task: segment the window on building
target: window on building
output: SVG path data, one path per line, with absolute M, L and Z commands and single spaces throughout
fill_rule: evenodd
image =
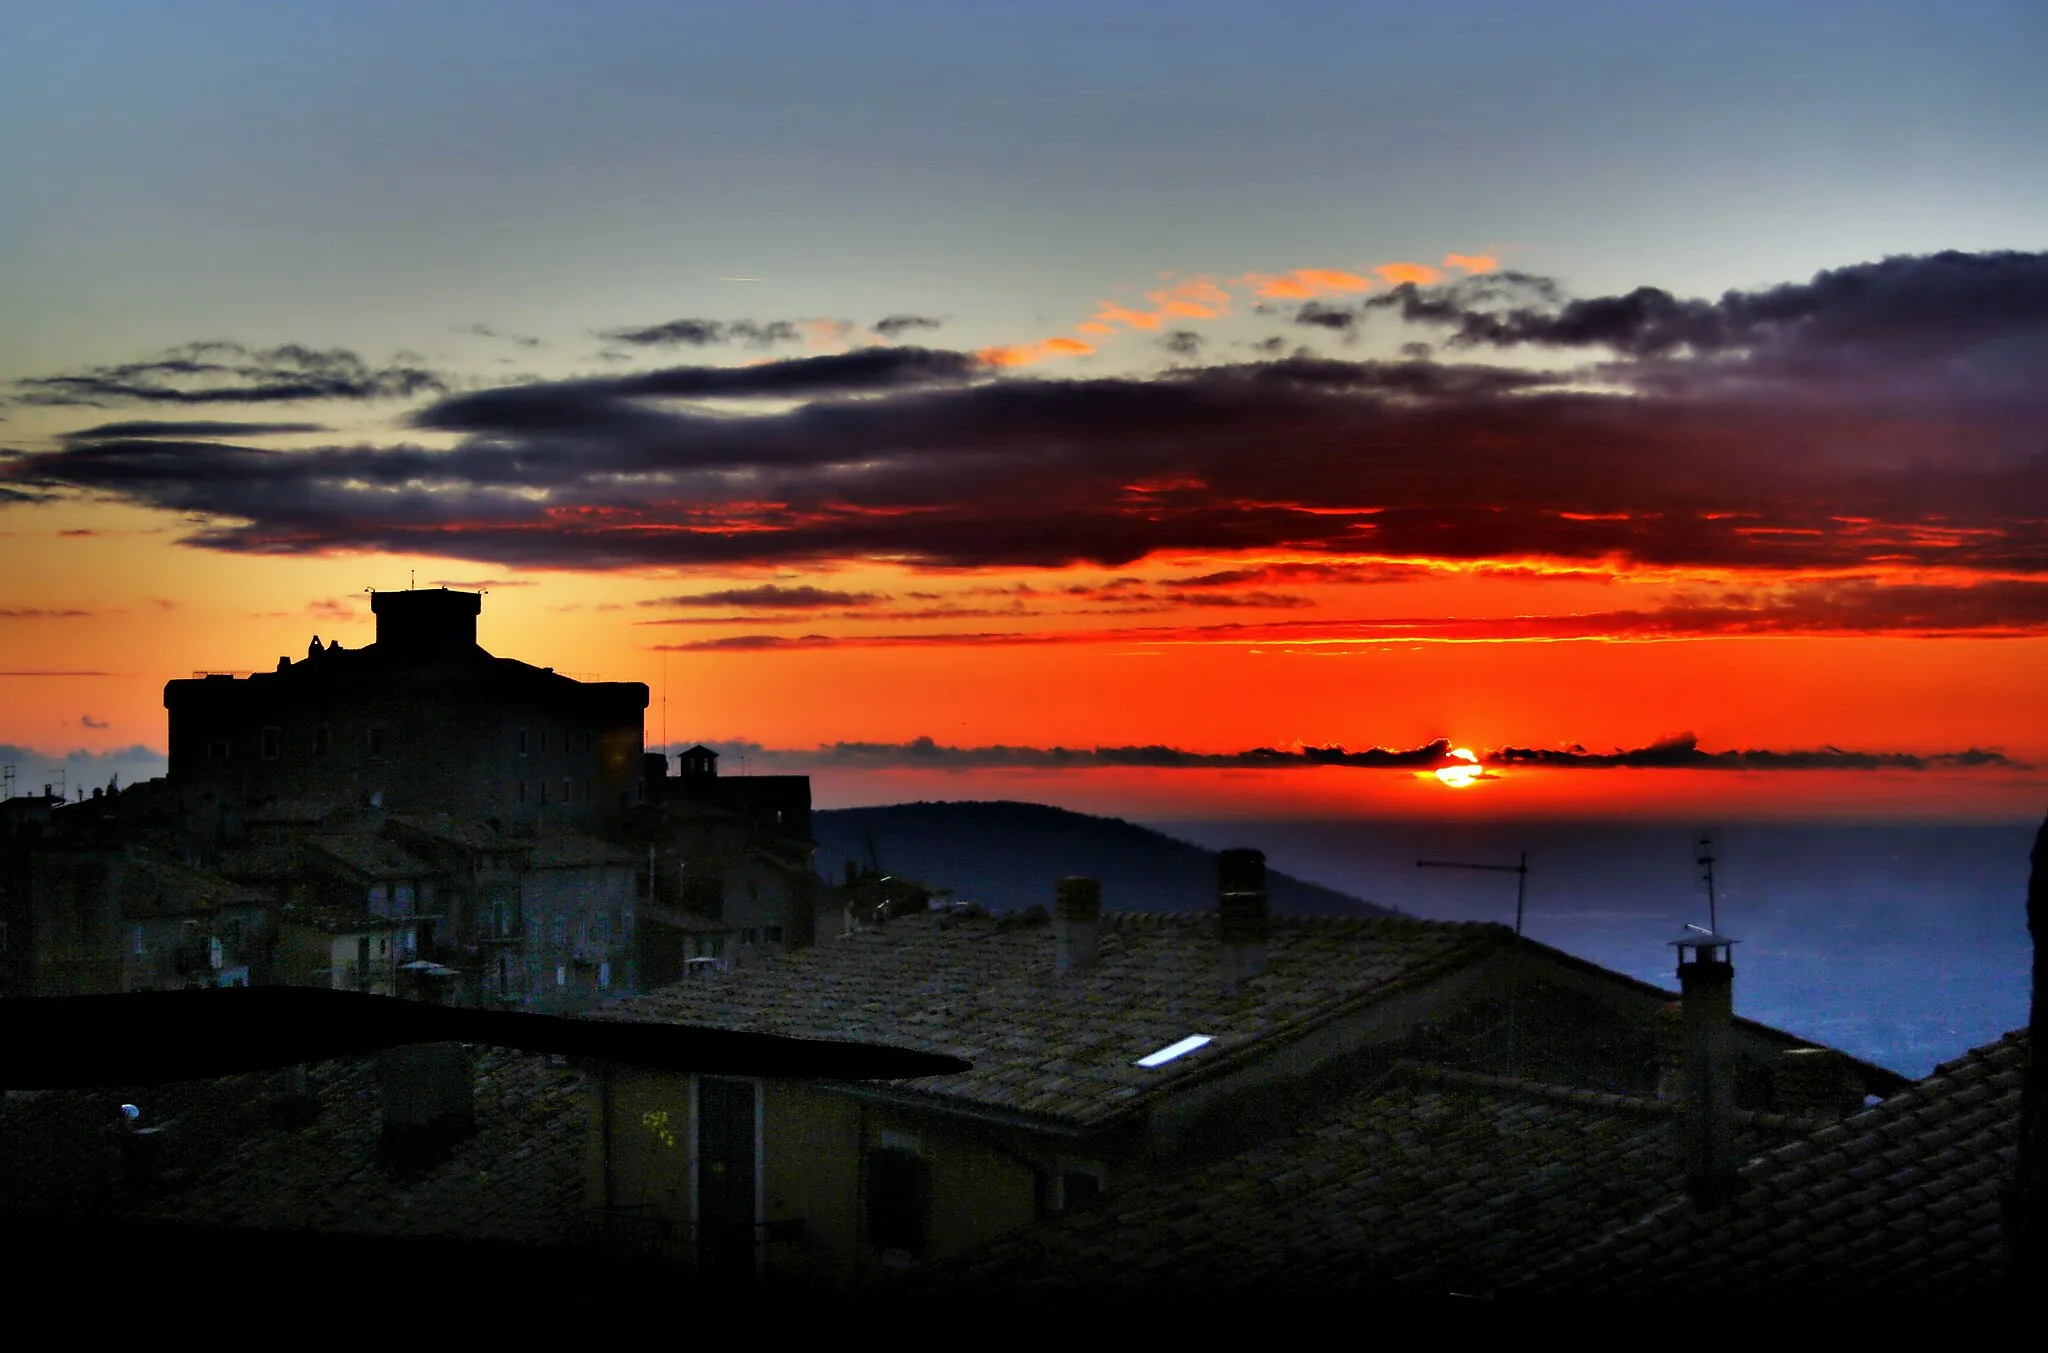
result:
M 386 730 L 380 726 L 374 726 L 367 730 L 366 739 L 368 756 L 374 759 L 380 759 L 385 755 L 386 747 Z
M 225 739 L 211 739 L 207 745 L 207 759 L 224 762 L 230 758 L 231 743 Z
M 546 756 L 548 749 L 548 735 L 546 731 L 542 730 L 539 735 L 539 753 Z
M 332 731 L 330 727 L 324 725 L 317 728 L 314 733 L 313 744 L 313 749 L 316 754 L 324 754 L 328 752 L 332 744 Z
M 522 756 L 527 755 L 529 751 L 529 730 L 522 728 L 517 731 L 517 746 L 518 754 Z
M 573 788 L 572 780 L 565 776 L 562 783 L 562 802 L 567 803 L 572 802 L 573 796 L 572 790 Z
M 1095 1206 L 1106 1193 L 1106 1173 L 1100 1163 L 1067 1161 L 1060 1165 L 1058 1205 L 1061 1210 L 1080 1210 Z
M 539 804 L 544 805 L 548 804 L 547 788 L 545 780 L 538 782 L 538 786 Z
M 882 1144 L 868 1153 L 866 1227 L 868 1243 L 883 1254 L 885 1261 L 914 1262 L 923 1258 L 927 1250 L 931 1205 L 930 1167 L 919 1152 L 916 1139 L 884 1133 Z
M 526 782 L 522 780 L 518 782 L 518 802 L 524 805 L 527 801 L 527 789 Z
M 271 762 L 280 758 L 281 752 L 281 729 L 277 727 L 263 727 L 260 736 L 260 758 Z

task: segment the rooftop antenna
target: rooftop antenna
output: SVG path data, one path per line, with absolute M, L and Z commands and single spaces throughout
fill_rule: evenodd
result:
M 0 767 L 0 799 L 10 799 L 14 797 L 14 789 L 17 767 L 12 762 Z
M 1699 837 L 1697 862 L 1701 868 L 1709 899 L 1709 932 L 1718 934 L 1717 911 L 1717 897 L 1714 868 L 1715 860 L 1711 835 L 1704 832 Z
M 1492 872 L 1511 872 L 1517 874 L 1517 893 L 1514 932 L 1517 950 L 1522 936 L 1525 911 L 1526 881 L 1529 869 L 1525 850 L 1514 865 L 1449 861 L 1417 860 L 1417 868 L 1452 868 Z M 1519 962 L 1509 965 L 1508 1008 L 1506 1034 L 1506 1059 L 1510 1076 L 1519 1076 L 1520 1070 L 1517 1053 L 1518 1006 L 1519 1002 Z
M 1425 860 L 1418 860 L 1417 867 L 1455 868 L 1472 870 L 1515 873 L 1518 877 L 1514 932 L 1519 939 L 1523 931 L 1527 875 L 1529 871 L 1526 852 L 1522 852 L 1516 865 Z
M 662 656 L 662 702 L 661 707 L 662 729 L 662 751 L 665 758 L 671 745 L 667 718 L 668 702 L 668 652 L 664 649 Z

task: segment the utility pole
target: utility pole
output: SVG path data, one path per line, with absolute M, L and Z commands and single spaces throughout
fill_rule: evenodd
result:
M 1520 965 L 1520 948 L 1525 916 L 1526 882 L 1529 870 L 1527 854 L 1524 850 L 1515 865 L 1448 861 L 1418 860 L 1418 868 L 1446 868 L 1496 872 L 1511 872 L 1517 875 L 1517 892 L 1514 930 L 1515 942 L 1509 965 L 1508 1011 L 1506 1037 L 1506 1058 L 1510 1075 L 1519 1075 L 1517 1044 Z

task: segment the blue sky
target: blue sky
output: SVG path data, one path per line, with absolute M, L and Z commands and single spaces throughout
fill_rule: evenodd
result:
M 113 359 L 197 337 L 453 350 L 449 327 L 481 322 L 568 342 L 589 328 L 700 313 L 945 313 L 963 342 L 1017 341 L 1155 273 L 1364 264 L 1487 249 L 1588 292 L 1651 283 L 1688 295 L 1770 283 L 1892 252 L 2030 246 L 2048 215 L 2048 176 L 2038 172 L 2048 113 L 2036 83 L 2048 22 L 2039 4 L 1447 5 L 770 3 L 740 4 L 67 4 L 17 8 L 0 36 L 0 158 L 11 206 L 0 218 L 0 294 L 12 319 L 0 341 L 0 374 Z

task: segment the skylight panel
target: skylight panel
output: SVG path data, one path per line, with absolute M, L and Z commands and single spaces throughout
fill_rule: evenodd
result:
M 1197 1050 L 1213 1041 L 1212 1036 L 1203 1034 L 1194 1034 L 1136 1060 L 1135 1065 L 1147 1068 L 1156 1068 Z

